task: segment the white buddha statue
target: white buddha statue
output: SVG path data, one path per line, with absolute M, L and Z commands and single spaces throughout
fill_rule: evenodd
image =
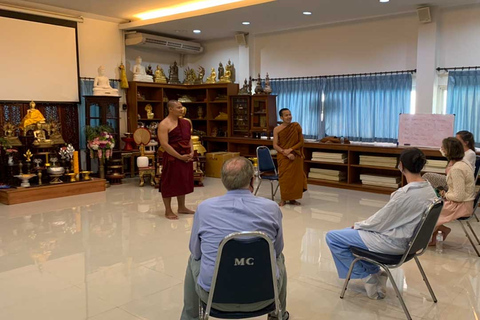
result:
M 119 96 L 119 94 L 118 90 L 111 87 L 109 79 L 104 75 L 105 71 L 105 68 L 101 65 L 98 69 L 98 75 L 99 76 L 95 77 L 94 82 L 93 95 L 98 96 Z
M 133 68 L 133 81 L 152 82 L 153 82 L 153 78 L 151 75 L 147 75 L 146 72 L 145 67 L 141 65 L 142 61 L 141 57 L 139 55 L 136 59 L 136 63 Z

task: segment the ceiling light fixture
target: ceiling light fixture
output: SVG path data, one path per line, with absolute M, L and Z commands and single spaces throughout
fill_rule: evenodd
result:
M 193 33 L 199 34 L 200 32 L 201 34 L 201 30 L 196 29 L 192 31 L 194 32 Z
M 312 12 L 306 11 L 304 11 L 303 14 L 306 15 L 312 15 Z
M 148 11 L 137 14 L 134 16 L 142 20 L 146 20 L 171 16 L 202 10 L 206 10 L 211 13 L 227 10 L 249 6 L 274 1 L 276 0 L 191 0 L 183 1 L 179 4 Z M 213 8 L 222 6 L 225 8 L 219 9 L 212 9 Z
M 246 21 L 242 22 L 243 25 L 250 25 L 250 22 Z
M 382 3 L 387 3 L 391 0 L 379 0 L 381 4 Z

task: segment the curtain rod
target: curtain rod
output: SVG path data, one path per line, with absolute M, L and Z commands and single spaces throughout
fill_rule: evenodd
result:
M 438 72 L 442 71 L 449 72 L 447 71 L 464 70 L 479 70 L 480 68 L 480 66 L 471 66 L 469 67 L 454 67 L 442 68 L 440 67 L 436 69 Z
M 96 78 L 88 77 L 80 77 L 81 80 L 93 80 Z M 119 82 L 121 81 L 118 79 L 109 79 L 110 81 Z
M 396 74 L 412 73 L 416 73 L 416 69 L 412 69 L 414 70 L 393 71 L 379 72 L 368 73 L 346 74 L 335 75 L 313 76 L 297 77 L 275 78 L 270 78 L 270 80 L 277 80 L 275 81 L 284 80 L 290 80 L 311 79 L 332 78 L 350 77 L 361 76 L 387 75 Z M 255 82 L 255 79 L 251 79 L 254 80 Z M 260 79 L 263 80 L 265 79 Z

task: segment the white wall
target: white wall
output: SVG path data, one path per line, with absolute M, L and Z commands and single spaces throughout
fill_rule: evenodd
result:
M 80 77 L 95 77 L 98 73 L 97 68 L 102 65 L 105 67 L 105 75 L 112 79 L 119 79 L 119 72 L 118 67 L 123 60 L 124 53 L 123 34 L 118 28 L 118 23 L 85 18 L 83 23 L 78 23 L 78 43 L 79 51 Z
M 417 54 L 417 36 L 418 22 L 415 15 L 407 15 L 386 19 L 328 26 L 289 31 L 275 34 L 258 35 L 255 39 L 255 70 L 264 76 L 267 71 L 271 77 L 285 77 L 355 73 L 415 69 Z
M 438 52 L 438 66 L 445 67 L 480 66 L 480 6 L 472 6 L 455 8 L 442 11 L 439 26 L 440 32 Z

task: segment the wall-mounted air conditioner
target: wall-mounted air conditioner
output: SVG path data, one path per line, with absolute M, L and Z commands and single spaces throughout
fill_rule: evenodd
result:
M 125 42 L 127 46 L 141 46 L 167 51 L 171 51 L 184 54 L 199 54 L 203 52 L 203 47 L 198 43 L 170 38 L 138 32 L 126 34 L 126 40 Z

